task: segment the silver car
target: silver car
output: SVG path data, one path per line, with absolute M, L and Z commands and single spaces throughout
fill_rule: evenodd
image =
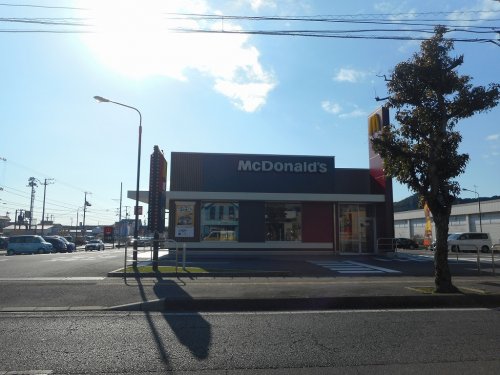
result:
M 85 251 L 98 250 L 98 251 L 106 249 L 104 244 L 101 240 L 95 239 L 87 242 L 87 243 L 85 246 Z

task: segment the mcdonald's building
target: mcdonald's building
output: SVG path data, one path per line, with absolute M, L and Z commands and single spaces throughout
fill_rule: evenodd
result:
M 370 148 L 370 169 L 336 168 L 334 156 L 272 155 L 172 152 L 170 160 L 170 190 L 166 192 L 168 215 L 168 237 L 195 249 L 259 250 L 266 251 L 282 249 L 308 251 L 317 250 L 340 253 L 378 253 L 377 241 L 382 238 L 392 238 L 394 234 L 392 191 L 391 180 L 384 177 L 380 157 Z M 369 116 L 367 136 L 374 137 L 388 121 L 386 108 L 381 108 Z

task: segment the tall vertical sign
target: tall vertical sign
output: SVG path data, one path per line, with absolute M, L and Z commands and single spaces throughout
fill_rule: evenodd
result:
M 149 194 L 148 229 L 151 231 L 161 233 L 165 231 L 166 189 L 167 163 L 163 154 L 155 144 L 153 153 L 151 154 L 150 163 L 150 175 Z
M 380 107 L 368 117 L 369 157 L 369 162 L 370 176 L 372 177 L 372 181 L 375 182 L 376 186 L 381 187 L 380 192 L 385 191 L 387 180 L 384 173 L 383 165 L 383 161 L 379 154 L 374 151 L 371 141 L 372 138 L 377 138 L 380 134 L 383 127 L 389 125 L 389 116 L 388 109 L 384 107 Z
M 389 126 L 389 110 L 385 107 L 381 107 L 368 116 L 368 133 L 369 155 L 369 164 L 371 192 L 375 194 L 383 194 L 385 198 L 385 205 L 384 214 L 378 215 L 377 226 L 377 235 L 384 237 L 394 237 L 394 223 L 393 202 L 392 179 L 385 176 L 383 161 L 380 155 L 374 151 L 371 140 L 380 136 L 381 132 L 383 128 Z

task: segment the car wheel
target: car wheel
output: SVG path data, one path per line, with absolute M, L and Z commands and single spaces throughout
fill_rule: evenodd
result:
M 7 255 L 11 256 L 14 255 L 14 251 L 12 250 L 8 250 L 7 253 Z
M 481 248 L 481 252 L 486 253 L 490 252 L 489 251 L 488 245 L 487 247 L 486 245 Z

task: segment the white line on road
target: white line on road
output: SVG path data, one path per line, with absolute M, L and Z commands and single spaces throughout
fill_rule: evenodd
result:
M 353 261 L 311 261 L 310 263 L 317 265 L 342 274 L 370 274 L 393 273 L 402 273 L 399 271 L 393 270 Z
M 366 264 L 353 261 L 350 261 L 350 263 L 355 264 L 362 266 L 368 267 L 373 269 L 388 273 L 402 273 L 399 271 L 389 269 Z
M 5 281 L 100 281 L 105 279 L 107 277 L 26 277 L 22 278 L 16 277 L 12 277 L 14 278 L 0 278 L 0 282 Z

